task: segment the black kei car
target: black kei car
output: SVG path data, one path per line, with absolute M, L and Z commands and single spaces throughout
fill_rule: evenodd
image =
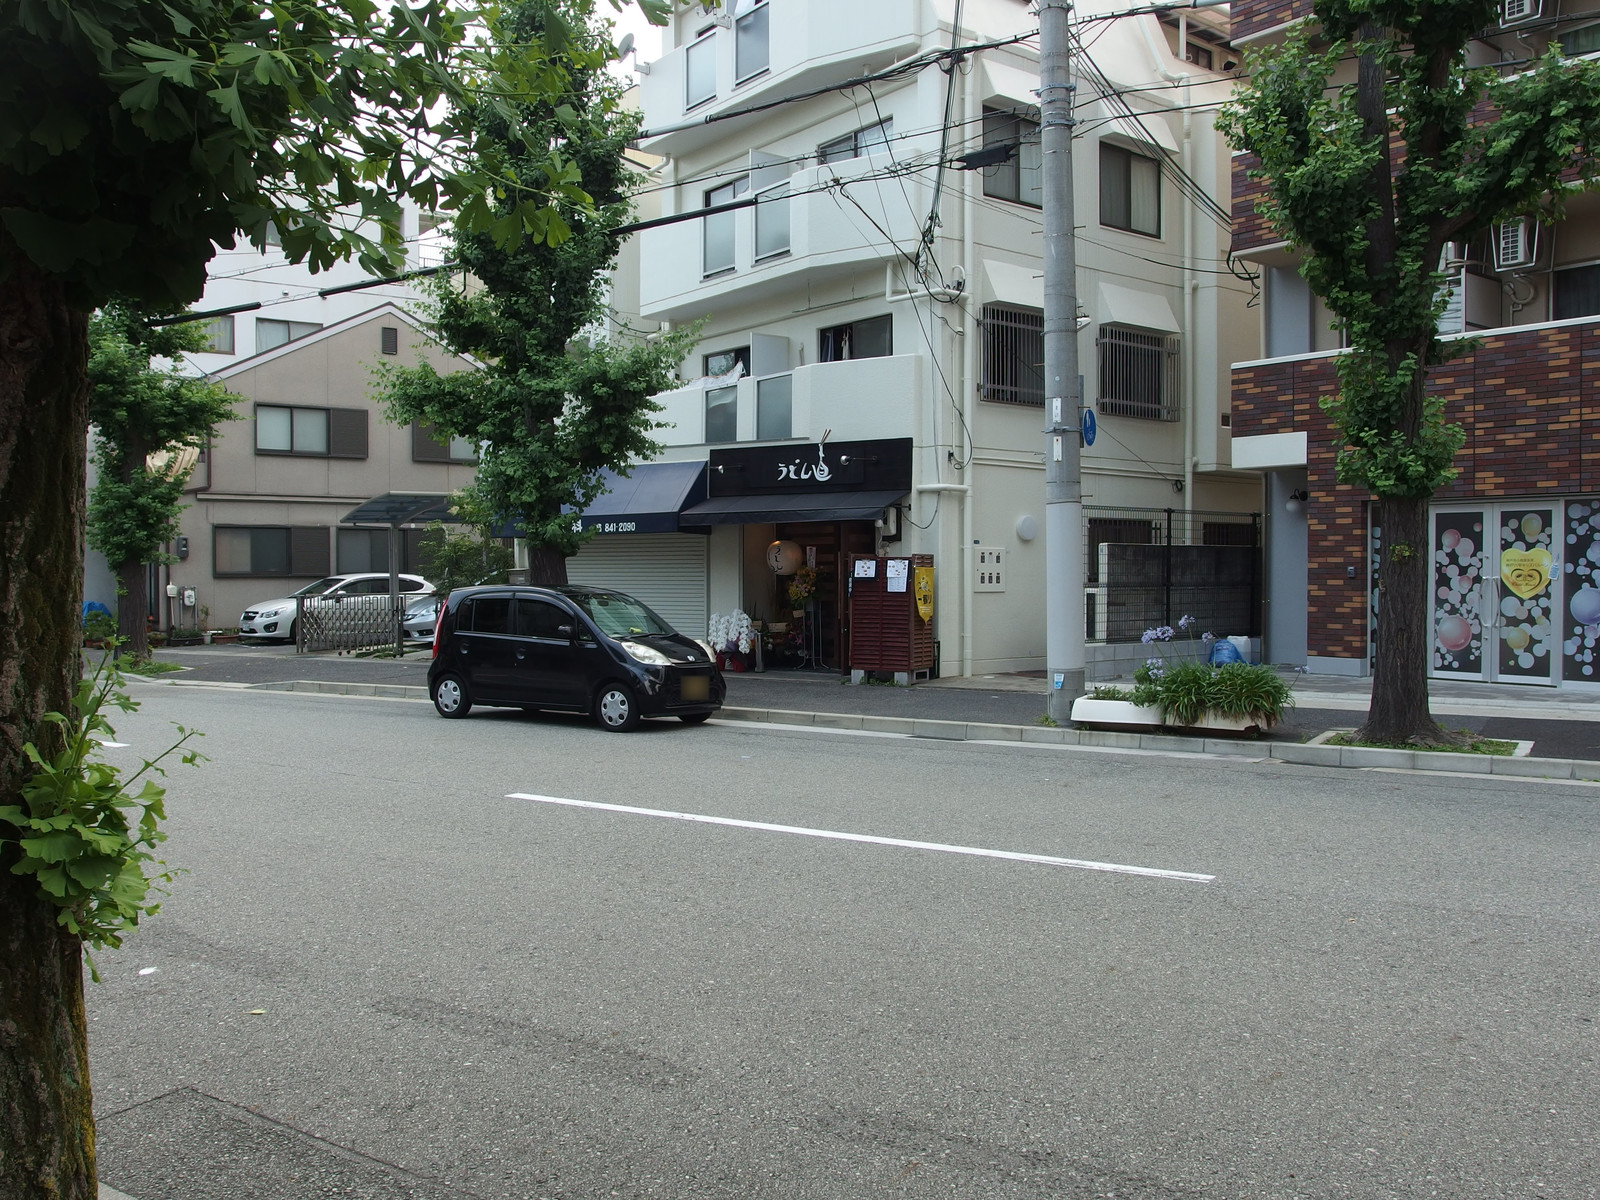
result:
M 481 586 L 454 590 L 440 610 L 428 680 L 436 710 L 445 718 L 464 718 L 475 704 L 590 713 L 604 729 L 621 732 L 635 728 L 642 717 L 673 716 L 694 725 L 707 720 L 722 705 L 726 686 L 708 645 L 680 634 L 644 604 L 620 592 L 576 586 L 555 587 Z

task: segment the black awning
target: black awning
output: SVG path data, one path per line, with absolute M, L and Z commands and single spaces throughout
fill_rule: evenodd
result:
M 904 491 L 856 491 L 764 494 L 713 498 L 684 510 L 679 519 L 684 526 L 702 525 L 750 524 L 879 519 L 885 509 L 904 498 Z
M 633 466 L 626 477 L 607 469 L 601 472 L 602 491 L 580 516 L 582 528 L 600 533 L 657 533 L 678 531 L 681 510 L 705 497 L 705 461 L 645 463 Z
M 450 511 L 451 495 L 432 493 L 388 493 L 365 502 L 341 518 L 341 524 L 370 524 L 393 525 L 427 523 L 435 521 L 454 522 L 459 521 Z

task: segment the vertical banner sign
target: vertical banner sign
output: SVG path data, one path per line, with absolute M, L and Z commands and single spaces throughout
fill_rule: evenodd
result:
M 918 614 L 924 622 L 930 621 L 933 614 L 934 596 L 934 568 L 930 566 L 919 566 L 914 568 L 914 589 Z

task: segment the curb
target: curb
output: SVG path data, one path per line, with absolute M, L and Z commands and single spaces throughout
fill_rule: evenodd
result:
M 1600 782 L 1600 762 L 1553 758 L 1511 757 L 1241 740 L 1211 737 L 1191 738 L 1169 734 L 1137 733 L 855 714 L 725 707 L 716 715 L 723 720 L 890 734 L 932 740 L 1002 742 L 1216 756 L 1350 769 L 1416 770 L 1439 773 Z M 414 700 L 428 700 L 426 687 L 384 684 L 352 684 L 302 680 L 249 685 L 246 689 Z
M 1211 737 L 1191 738 L 1171 735 L 949 721 L 913 718 L 723 707 L 717 716 L 724 720 L 864 731 L 940 740 L 997 742 L 1005 741 L 1044 745 L 1089 747 L 1229 757 L 1351 769 L 1377 768 L 1559 780 L 1600 781 L 1600 761 L 1514 757 L 1251 741 Z

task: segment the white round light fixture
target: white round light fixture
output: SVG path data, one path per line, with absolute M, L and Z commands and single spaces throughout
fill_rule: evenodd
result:
M 1038 522 L 1032 514 L 1025 514 L 1018 518 L 1015 524 L 1015 533 L 1020 541 L 1029 542 L 1036 537 L 1038 530 Z
M 778 576 L 794 575 L 801 565 L 802 557 L 800 546 L 792 541 L 773 541 L 767 549 L 767 562 L 770 569 Z

